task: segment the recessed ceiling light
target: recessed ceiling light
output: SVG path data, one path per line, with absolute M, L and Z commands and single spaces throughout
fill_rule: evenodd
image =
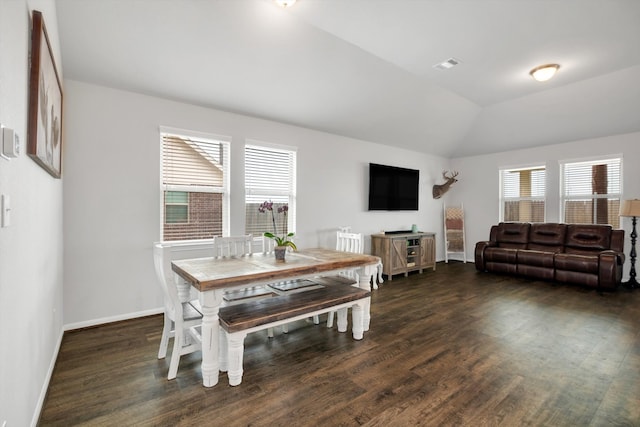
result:
M 433 68 L 443 70 L 449 69 L 461 63 L 461 61 L 457 59 L 452 57 L 440 63 L 433 65 Z
M 547 64 L 536 67 L 531 70 L 529 74 L 537 81 L 541 82 L 546 81 L 552 78 L 558 70 L 560 66 L 557 64 Z
M 276 4 L 284 8 L 285 8 L 292 6 L 295 2 L 296 4 L 296 0 L 274 0 Z

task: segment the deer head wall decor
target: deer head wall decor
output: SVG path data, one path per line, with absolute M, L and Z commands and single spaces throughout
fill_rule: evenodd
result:
M 443 177 L 445 180 L 445 184 L 435 185 L 433 187 L 432 194 L 434 199 L 438 199 L 442 197 L 449 189 L 451 185 L 458 181 L 456 178 L 458 176 L 458 172 L 453 172 L 447 177 L 447 171 L 443 171 Z

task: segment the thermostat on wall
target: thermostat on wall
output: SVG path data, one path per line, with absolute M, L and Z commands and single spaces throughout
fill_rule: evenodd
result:
M 2 152 L 3 156 L 11 158 L 16 158 L 19 154 L 20 144 L 18 135 L 13 131 L 15 130 L 5 127 L 1 127 L 2 133 Z

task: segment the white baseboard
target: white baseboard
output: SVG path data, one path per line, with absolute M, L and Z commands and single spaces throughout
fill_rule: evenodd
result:
M 119 321 L 132 319 L 151 315 L 160 314 L 164 312 L 164 308 L 156 308 L 154 309 L 137 312 L 130 313 L 119 315 L 96 319 L 64 325 L 64 331 L 68 331 L 110 323 Z
M 41 389 L 40 395 L 38 399 L 31 423 L 31 427 L 36 427 L 38 423 L 39 419 L 47 394 L 48 389 L 50 382 L 55 366 L 61 345 L 61 343 L 64 333 L 64 327 L 60 332 L 50 363 L 46 376 Z

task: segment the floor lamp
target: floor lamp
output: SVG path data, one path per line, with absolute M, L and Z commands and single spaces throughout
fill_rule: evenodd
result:
M 636 279 L 635 260 L 636 262 L 636 240 L 637 236 L 636 225 L 637 219 L 640 215 L 640 200 L 636 199 L 631 200 L 624 200 L 620 210 L 620 217 L 632 217 L 632 223 L 631 244 L 630 259 L 631 263 L 629 276 L 630 276 L 628 281 L 623 283 L 624 286 L 631 289 L 639 288 L 640 286 Z

